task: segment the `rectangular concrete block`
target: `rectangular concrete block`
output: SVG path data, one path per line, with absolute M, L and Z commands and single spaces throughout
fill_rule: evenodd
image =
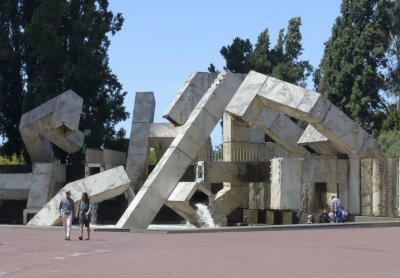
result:
M 230 117 L 228 113 L 224 113 L 223 120 L 223 141 L 224 143 L 231 142 L 248 142 L 249 136 L 249 129 L 235 121 L 232 117 Z
M 268 182 L 258 182 L 254 183 L 250 183 L 249 186 L 249 206 L 248 204 L 249 209 L 259 209 L 263 210 L 269 208 L 270 198 L 270 183 Z
M 301 197 L 302 175 L 302 161 L 299 159 L 281 159 L 271 159 L 271 203 L 270 208 L 282 210 L 287 209 L 301 209 Z
M 303 172 L 302 174 L 303 182 L 314 182 L 335 183 L 336 181 L 336 163 L 337 165 L 336 159 L 316 156 L 311 156 L 313 157 L 308 157 L 303 160 Z
M 294 214 L 293 212 L 283 211 L 282 214 L 282 224 L 284 225 L 293 224 Z
M 132 123 L 148 123 L 153 122 L 154 118 L 155 104 L 154 92 L 137 92 L 135 98 L 134 110 L 132 116 Z
M 224 183 L 224 187 L 211 199 L 211 206 L 217 211 L 224 216 L 227 216 L 233 211 L 239 207 L 247 207 L 249 195 L 249 188 L 248 184 L 235 184 L 235 185 L 228 183 Z
M 275 224 L 275 212 L 273 211 L 267 210 L 266 213 L 266 224 L 273 225 Z
M 195 72 L 189 76 L 185 83 L 167 109 L 162 116 L 167 119 L 171 122 L 176 125 L 184 125 L 189 117 L 190 114 L 202 97 L 207 91 L 217 76 L 217 73 Z
M 373 159 L 371 158 L 363 158 L 365 159 L 361 159 L 360 163 L 361 171 L 361 188 L 360 192 L 361 202 L 361 215 L 366 216 L 371 216 L 372 214 L 372 201 L 373 183 L 372 179 L 373 173 Z
M 304 131 L 296 124 L 283 114 L 268 108 L 264 108 L 262 112 L 255 123 L 255 125 L 261 129 L 267 135 L 271 138 L 277 143 L 285 149 L 292 154 L 297 157 L 304 157 L 308 152 L 301 146 L 299 146 L 297 142 Z
M 360 174 L 361 169 L 360 164 L 360 159 L 358 158 L 352 158 L 350 159 L 349 160 L 349 202 L 348 213 L 350 214 L 359 215 L 361 212 L 361 208 L 360 199 L 361 195 L 360 193 L 361 187 L 360 183 L 361 179 Z
M 55 106 L 55 110 L 51 121 L 51 125 L 53 129 L 55 129 L 58 134 L 65 137 L 69 135 L 78 130 L 79 123 L 83 104 L 83 99 L 78 95 L 71 90 L 67 90 L 67 91 L 60 95 Z
M 131 137 L 128 152 L 128 154 L 147 154 L 149 146 L 148 137 L 150 129 L 150 123 L 133 123 L 131 129 Z
M 22 115 L 19 128 L 22 137 L 32 161 L 39 162 L 53 162 L 54 158 L 50 141 L 62 149 L 69 153 L 77 152 L 83 144 L 84 138 L 83 133 L 78 130 L 79 121 L 82 109 L 83 99 L 71 90 L 65 92 Z
M 0 200 L 5 200 L 9 199 L 14 200 L 26 200 L 28 199 L 31 177 L 32 179 L 32 173 L 26 173 L 24 174 L 0 174 Z
M 243 222 L 246 223 L 257 223 L 259 222 L 258 215 L 258 210 L 256 209 L 244 209 L 243 212 Z
M 258 98 L 256 97 L 259 90 L 264 83 L 268 81 L 268 76 L 258 73 L 254 71 L 250 71 L 246 78 L 241 85 L 235 95 L 231 100 L 228 105 L 226 111 L 233 116 L 236 120 L 241 122 L 247 126 L 253 126 L 262 110 L 264 109 L 264 105 L 260 102 Z
M 69 183 L 56 194 L 28 223 L 27 225 L 36 226 L 42 226 L 61 225 L 61 221 L 59 217 L 58 210 L 59 204 L 62 198 L 64 197 L 67 190 L 71 190 L 71 197 L 75 202 L 75 206 L 79 202 L 82 192 L 87 192 L 90 198 L 92 203 L 97 203 L 112 198 L 121 194 L 129 188 L 130 181 L 122 165 L 115 168 L 90 176 L 86 178 Z

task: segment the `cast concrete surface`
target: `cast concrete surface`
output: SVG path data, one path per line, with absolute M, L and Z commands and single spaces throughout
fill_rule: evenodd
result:
M 322 230 L 316 229 L 285 231 L 185 234 L 176 235 L 117 233 L 107 232 L 93 233 L 91 241 L 81 241 L 77 240 L 78 232 L 74 229 L 71 242 L 64 241 L 62 230 L 20 229 L 10 229 L 0 228 L 0 277 L 41 277 L 154 277 L 308 277 L 335 277 L 399 277 L 400 245 L 400 227 L 390 228 L 346 229 L 336 229 Z

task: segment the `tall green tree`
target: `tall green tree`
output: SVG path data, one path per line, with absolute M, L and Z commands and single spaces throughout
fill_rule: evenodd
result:
M 315 72 L 314 79 L 316 89 L 327 97 L 344 112 L 369 131 L 376 130 L 380 128 L 382 100 L 379 92 L 384 88 L 384 81 L 379 70 L 386 65 L 385 52 L 387 48 L 387 42 L 385 37 L 390 21 L 385 11 L 390 5 L 390 0 L 343 0 L 341 7 L 341 15 L 337 18 L 332 30 L 332 34 L 330 38 L 325 44 L 324 54 L 319 69 Z
M 220 51 L 221 55 L 226 59 L 226 65 L 225 69 L 228 69 L 235 73 L 246 73 L 251 70 L 250 66 L 248 62 L 248 56 L 253 52 L 253 47 L 249 39 L 244 40 L 238 37 L 236 37 L 231 45 L 223 46 Z
M 23 19 L 21 5 L 20 1 L 16 0 L 5 0 L 0 2 L 0 135 L 4 140 L 3 144 L 0 148 L 0 154 L 10 155 L 14 153 L 20 153 L 23 147 L 21 138 L 18 129 L 22 108 L 22 103 L 24 95 L 22 65 L 23 50 L 22 41 L 22 25 Z
M 390 22 L 390 27 L 387 33 L 387 38 L 389 45 L 389 47 L 386 53 L 387 63 L 386 71 L 385 76 L 385 91 L 388 97 L 394 100 L 395 105 L 397 110 L 400 110 L 400 0 L 395 0 L 390 4 L 392 4 L 387 10 Z
M 289 20 L 286 35 L 285 29 L 281 29 L 279 35 L 276 45 L 271 49 L 269 31 L 267 27 L 259 36 L 254 50 L 251 43 L 248 39 L 244 40 L 239 38 L 235 38 L 232 44 L 221 48 L 221 53 L 227 62 L 225 68 L 233 72 L 246 73 L 251 70 L 255 70 L 261 73 L 267 74 L 288 82 L 300 85 L 304 85 L 304 81 L 311 75 L 313 69 L 309 62 L 300 60 L 303 48 L 301 42 L 302 38 L 300 30 L 301 22 L 301 17 L 296 17 Z
M 305 86 L 304 81 L 311 75 L 313 68 L 308 61 L 299 60 L 303 50 L 301 42 L 302 36 L 300 31 L 301 21 L 301 17 L 296 17 L 289 20 L 286 35 L 284 29 L 280 30 L 277 42 L 274 48 L 270 48 L 269 30 L 265 29 L 259 36 L 254 50 L 249 57 L 249 61 L 251 68 L 259 72 L 264 73 L 288 82 L 300 85 Z
M 128 115 L 123 105 L 123 101 L 126 94 L 117 78 L 111 71 L 107 52 L 110 44 L 109 35 L 113 35 L 121 29 L 123 22 L 123 18 L 121 14 L 114 15 L 108 8 L 108 0 L 46 0 L 34 1 L 24 0 L 18 2 L 22 9 L 23 29 L 23 53 L 22 64 L 23 74 L 26 78 L 26 89 L 19 114 L 28 111 L 68 89 L 72 89 L 84 99 L 84 103 L 79 129 L 86 132 L 85 143 L 87 147 L 99 148 L 122 141 L 123 130 L 115 131 L 115 125 L 122 120 L 126 119 Z M 58 151 L 58 157 L 64 161 L 68 156 L 64 152 Z M 82 160 L 82 155 L 71 156 L 75 162 Z M 15 122 L 19 121 L 20 116 L 13 118 Z

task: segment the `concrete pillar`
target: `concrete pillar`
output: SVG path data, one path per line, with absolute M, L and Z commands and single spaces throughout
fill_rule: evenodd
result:
M 248 128 L 239 124 L 226 113 L 224 113 L 223 118 L 223 157 L 224 161 L 232 162 L 239 161 L 244 161 L 244 152 L 247 150 L 249 137 Z
M 134 190 L 138 191 L 146 179 L 148 174 L 149 144 L 149 140 L 150 126 L 154 119 L 155 104 L 154 93 L 152 92 L 137 92 L 136 94 L 134 108 L 132 116 L 132 124 L 126 166 L 126 171 L 131 181 L 131 185 Z
M 255 224 L 259 222 L 258 215 L 258 210 L 256 209 L 244 209 L 243 212 L 243 221 L 244 223 L 248 223 Z
M 282 159 L 279 158 L 271 160 L 271 199 L 270 208 L 280 210 L 289 209 L 293 210 L 301 208 L 301 199 L 302 177 L 302 160 L 298 159 Z
M 360 160 L 361 172 L 361 215 L 366 216 L 371 216 L 372 214 L 372 198 L 373 198 L 372 194 L 373 190 L 373 159 L 371 158 L 364 158 Z
M 361 196 L 360 191 L 360 159 L 358 158 L 349 158 L 349 198 L 348 213 L 356 215 L 360 215 L 361 211 L 360 204 L 360 200 Z
M 275 221 L 275 212 L 273 211 L 266 211 L 266 224 L 273 225 L 274 225 Z
M 282 214 L 282 224 L 286 225 L 289 224 L 293 224 L 293 216 L 294 218 L 293 214 L 294 214 L 293 212 L 283 211 Z

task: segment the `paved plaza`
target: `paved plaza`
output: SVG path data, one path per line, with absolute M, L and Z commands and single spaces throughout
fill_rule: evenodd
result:
M 74 230 L 71 242 L 64 241 L 64 236 L 62 230 L 20 229 L 0 228 L 0 277 L 69 277 L 215 277 L 336 277 L 400 277 L 400 227 L 386 228 L 311 229 L 299 230 L 248 232 L 199 233 L 195 234 L 142 234 L 107 232 L 94 232 L 90 241 L 78 241 L 78 231 Z

